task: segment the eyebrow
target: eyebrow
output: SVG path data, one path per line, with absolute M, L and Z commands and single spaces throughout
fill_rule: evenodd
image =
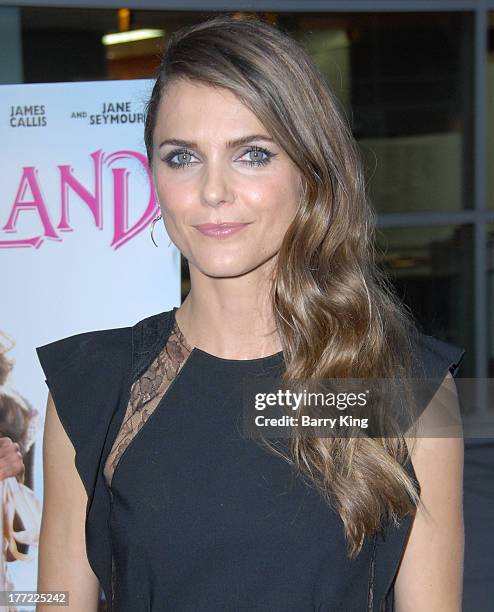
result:
M 226 144 L 227 148 L 232 148 L 246 144 L 250 143 L 250 142 L 262 140 L 262 141 L 275 142 L 272 138 L 262 134 L 255 134 L 251 135 L 247 135 L 243 137 L 236 139 L 227 141 Z M 165 145 L 170 145 L 179 146 L 198 149 L 199 148 L 197 143 L 193 141 L 182 140 L 182 139 L 171 138 L 165 140 L 160 143 L 159 148 Z

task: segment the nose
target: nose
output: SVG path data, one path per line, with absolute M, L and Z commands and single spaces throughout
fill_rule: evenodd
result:
M 215 207 L 233 202 L 235 198 L 235 194 L 226 169 L 219 164 L 209 164 L 205 170 L 201 190 L 201 200 L 205 205 Z

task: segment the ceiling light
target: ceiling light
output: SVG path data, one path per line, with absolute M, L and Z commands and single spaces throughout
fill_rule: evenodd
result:
M 110 45 L 119 44 L 136 41 L 155 38 L 161 38 L 164 34 L 164 30 L 158 29 L 138 29 L 136 30 L 132 30 L 115 33 L 107 34 L 102 37 L 103 44 L 107 46 Z

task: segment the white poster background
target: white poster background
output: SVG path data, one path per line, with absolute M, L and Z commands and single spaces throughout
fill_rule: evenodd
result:
M 150 222 L 160 212 L 145 163 L 143 112 L 153 84 L 150 80 L 113 81 L 12 85 L 0 86 L 1 183 L 0 200 L 0 256 L 2 275 L 0 294 L 0 329 L 14 340 L 15 346 L 7 355 L 16 362 L 6 386 L 25 397 L 38 410 L 40 423 L 35 443 L 34 492 L 42 503 L 42 434 L 48 389 L 34 347 L 80 332 L 132 325 L 146 316 L 180 305 L 180 253 L 169 241 L 162 221 L 156 224 L 154 235 L 159 248 L 154 247 L 150 237 Z M 8 564 L 10 576 L 17 590 L 36 590 L 38 548 L 30 545 L 28 553 L 33 561 L 13 561 Z

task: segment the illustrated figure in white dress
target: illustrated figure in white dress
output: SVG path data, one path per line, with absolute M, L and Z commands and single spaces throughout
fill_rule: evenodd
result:
M 2 502 L 2 511 L 0 515 L 3 544 L 1 549 L 0 590 L 23 590 L 22 585 L 14 585 L 8 570 L 9 562 L 20 560 L 30 560 L 34 557 L 27 554 L 29 545 L 38 545 L 41 516 L 41 506 L 32 489 L 32 465 L 35 437 L 40 425 L 38 411 L 30 404 L 28 400 L 11 387 L 10 383 L 14 362 L 6 356 L 13 347 L 15 342 L 0 330 L 1 339 L 0 344 L 0 498 Z M 16 612 L 18 607 L 8 606 L 9 612 Z

